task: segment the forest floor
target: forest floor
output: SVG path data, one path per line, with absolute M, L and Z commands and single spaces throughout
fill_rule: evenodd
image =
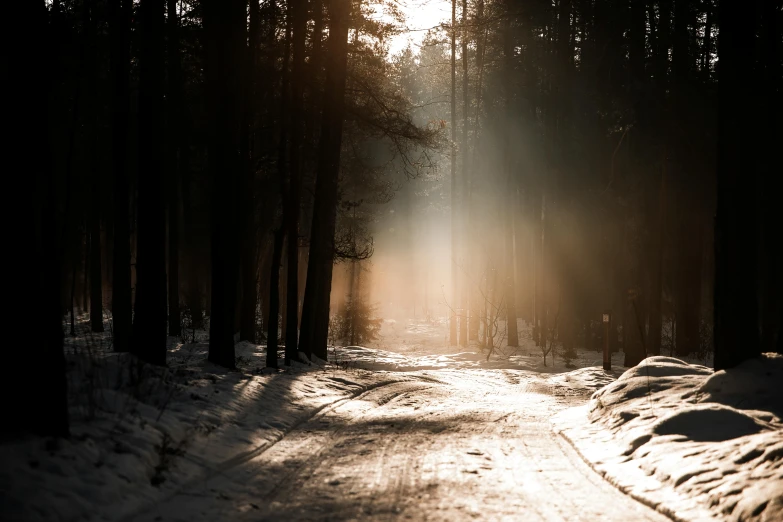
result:
M 615 371 L 603 372 L 597 352 L 580 352 L 569 369 L 559 359 L 544 366 L 540 352 L 527 341 L 520 350 L 485 355 L 473 350 L 444 347 L 444 324 L 386 322 L 376 348 L 345 347 L 332 350 L 329 363 L 298 364 L 276 371 L 263 369 L 264 346 L 237 344 L 238 371 L 228 372 L 206 363 L 206 344 L 171 341 L 168 370 L 151 370 L 138 380 L 138 368 L 128 356 L 113 354 L 102 338 L 83 334 L 68 352 L 73 437 L 66 441 L 28 440 L 0 445 L 0 486 L 3 520 L 121 520 L 125 521 L 334 520 L 668 520 L 663 515 L 622 493 L 601 475 L 649 505 L 676 518 L 676 509 L 668 509 L 667 481 L 638 495 L 618 478 L 635 476 L 626 468 L 607 468 L 607 446 L 624 447 L 626 433 L 613 432 L 608 421 L 616 410 L 598 411 L 589 396 L 623 381 L 622 354 L 613 356 Z M 759 498 L 773 493 L 781 459 L 772 451 Z M 771 417 L 762 431 L 767 449 L 774 447 L 777 417 Z M 699 512 L 718 519 L 737 518 L 708 507 Z M 755 518 L 776 513 L 765 504 Z

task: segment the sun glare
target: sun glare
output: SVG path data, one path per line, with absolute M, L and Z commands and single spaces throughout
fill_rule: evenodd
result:
M 389 53 L 396 54 L 403 50 L 409 45 L 415 50 L 422 42 L 428 31 L 437 27 L 450 20 L 451 12 L 451 3 L 445 0 L 391 0 L 387 2 L 379 2 L 376 6 L 376 10 L 381 20 L 392 21 L 393 17 L 390 12 L 392 6 L 400 11 L 405 18 L 404 25 L 400 26 L 400 33 L 390 38 Z

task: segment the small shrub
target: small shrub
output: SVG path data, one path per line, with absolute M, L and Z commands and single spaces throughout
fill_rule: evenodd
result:
M 337 335 L 338 338 L 353 345 L 360 344 L 365 344 L 377 340 L 382 326 L 383 319 L 375 316 L 377 309 L 377 305 L 367 303 L 365 299 L 361 297 L 357 297 L 349 300 L 344 310 L 339 313 L 336 317 Z

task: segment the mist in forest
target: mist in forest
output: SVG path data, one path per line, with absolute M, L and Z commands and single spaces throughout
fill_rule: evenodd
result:
M 450 319 L 450 345 L 486 344 L 486 324 L 499 320 L 511 346 L 519 342 L 513 323 L 532 328 L 533 341 L 593 348 L 602 313 L 612 314 L 612 349 L 623 349 L 630 364 L 648 354 L 705 355 L 713 353 L 716 200 L 720 109 L 717 3 L 634 2 L 621 6 L 608 3 L 530 2 L 509 18 L 510 5 L 479 1 L 454 4 L 456 32 L 450 32 L 451 18 L 390 58 L 401 89 L 412 102 L 411 117 L 418 124 L 441 127 L 434 168 L 398 181 L 394 199 L 371 212 L 369 230 L 375 241 L 373 257 L 340 273 L 337 301 L 359 289 L 384 318 Z M 756 260 L 751 263 L 760 278 L 758 300 L 762 344 L 771 351 L 779 342 L 779 300 L 772 289 L 779 281 L 775 240 L 762 211 L 754 220 Z M 769 80 L 763 101 L 776 108 L 780 66 L 779 9 L 767 6 L 770 18 L 755 29 L 769 51 L 755 56 L 757 74 Z M 756 205 L 766 210 L 774 158 L 763 153 L 757 163 Z M 763 139 L 775 134 L 773 120 L 768 114 L 770 126 Z

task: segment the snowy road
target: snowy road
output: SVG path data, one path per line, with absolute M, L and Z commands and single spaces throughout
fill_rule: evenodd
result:
M 447 370 L 388 375 L 401 381 L 377 387 L 351 400 L 341 401 L 289 432 L 282 440 L 252 458 L 238 461 L 235 465 L 136 516 L 137 521 L 298 520 L 428 520 L 623 521 L 663 521 L 669 519 L 623 495 L 587 467 L 573 450 L 551 430 L 549 419 L 553 413 L 586 400 L 588 394 L 548 384 L 546 377 L 532 372 L 509 370 Z

